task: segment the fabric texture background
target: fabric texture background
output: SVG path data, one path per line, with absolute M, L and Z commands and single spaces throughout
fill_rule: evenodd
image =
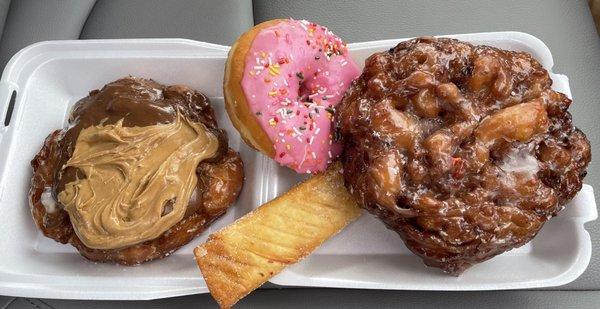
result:
M 596 120 L 600 112 L 598 89 L 600 85 L 600 42 L 592 14 L 600 20 L 600 0 L 528 0 L 524 1 L 496 0 L 462 1 L 376 0 L 335 1 L 315 0 L 297 1 L 283 0 L 26 0 L 0 0 L 0 68 L 21 48 L 38 41 L 62 39 L 149 38 L 173 37 L 185 38 L 229 45 L 243 32 L 254 24 L 273 18 L 289 18 L 308 19 L 327 26 L 347 41 L 352 42 L 415 36 L 510 30 L 526 32 L 538 37 L 548 45 L 554 56 L 554 72 L 565 74 L 569 77 L 574 100 L 571 110 L 576 125 L 589 135 L 594 154 L 600 154 L 600 121 Z M 398 307 L 433 308 L 443 306 L 449 308 L 478 307 L 498 308 L 509 307 L 521 307 L 564 308 L 571 304 L 581 308 L 597 307 L 600 298 L 600 278 L 600 220 L 587 225 L 592 238 L 594 250 L 590 266 L 581 277 L 569 285 L 554 288 L 560 290 L 588 290 L 584 291 L 512 291 L 490 292 L 429 292 L 310 289 L 260 290 L 244 300 L 236 307 L 323 307 Z M 111 308 L 117 306 L 125 308 L 167 308 L 215 305 L 208 294 L 146 302 L 95 302 L 25 299 L 0 296 L 0 308 Z M 593 159 L 585 182 L 600 190 L 600 162 Z

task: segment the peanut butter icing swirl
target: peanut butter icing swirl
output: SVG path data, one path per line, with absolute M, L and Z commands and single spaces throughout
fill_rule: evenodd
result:
M 65 189 L 58 194 L 58 199 L 68 213 L 76 233 L 86 246 L 97 249 L 114 249 L 132 245 L 156 238 L 184 218 L 189 199 L 197 183 L 196 168 L 202 160 L 213 157 L 218 149 L 218 139 L 201 123 L 195 123 L 178 113 L 174 122 L 143 127 L 123 127 L 122 120 L 114 124 L 92 126 L 82 130 L 77 139 L 73 154 L 64 167 L 73 167 L 79 169 L 83 177 L 66 184 Z

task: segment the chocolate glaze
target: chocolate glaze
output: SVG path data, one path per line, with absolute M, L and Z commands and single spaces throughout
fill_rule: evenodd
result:
M 76 103 L 68 121 L 69 125 L 66 129 L 55 131 L 47 137 L 41 150 L 31 162 L 34 172 L 29 198 L 34 220 L 44 235 L 62 243 L 70 243 L 78 249 L 82 255 L 91 260 L 105 262 L 111 261 L 128 265 L 132 265 L 163 257 L 185 244 L 201 232 L 214 220 L 226 212 L 227 207 L 235 201 L 241 189 L 243 181 L 243 166 L 239 155 L 229 148 L 226 133 L 218 128 L 214 113 L 207 97 L 184 86 L 163 86 L 151 80 L 127 77 L 105 85 L 101 90 L 92 90 L 89 95 Z M 178 110 L 191 121 L 203 123 L 219 140 L 219 149 L 214 157 L 200 163 L 197 169 L 198 183 L 187 207 L 184 219 L 156 239 L 128 247 L 109 250 L 99 250 L 86 247 L 77 237 L 73 230 L 67 213 L 57 201 L 58 209 L 50 214 L 41 202 L 42 193 L 50 188 L 54 201 L 65 185 L 80 176 L 77 169 L 62 167 L 72 155 L 77 138 L 82 129 L 99 124 L 113 124 L 122 119 L 125 127 L 136 126 L 140 127 L 173 122 Z

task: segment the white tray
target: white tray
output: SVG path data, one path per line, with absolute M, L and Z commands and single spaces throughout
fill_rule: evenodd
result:
M 74 299 L 150 299 L 208 292 L 193 259 L 192 248 L 204 241 L 209 233 L 232 222 L 252 209 L 273 198 L 300 180 L 299 176 L 243 145 L 224 112 L 221 87 L 224 61 L 228 47 L 179 39 L 137 40 L 67 41 L 44 42 L 29 46 L 14 56 L 6 67 L 0 82 L 0 227 L 0 295 Z M 127 74 L 150 78 L 166 84 L 186 84 L 207 94 L 212 100 L 220 125 L 229 132 L 231 147 L 241 152 L 247 175 L 243 191 L 237 203 L 204 234 L 166 259 L 152 262 L 136 267 L 129 267 L 92 263 L 85 260 L 70 246 L 59 244 L 42 236 L 33 225 L 27 202 L 27 194 L 31 172 L 29 162 L 38 150 L 47 134 L 64 125 L 70 106 L 90 91 Z M 597 215 L 592 188 L 586 185 L 561 215 L 549 222 L 531 243 L 474 267 L 458 278 L 447 276 L 436 269 L 426 268 L 420 259 L 408 252 L 400 239 L 370 215 L 365 215 L 305 260 L 289 268 L 270 281 L 276 284 L 291 286 L 313 286 L 359 288 L 431 290 L 479 290 L 529 288 L 561 285 L 576 279 L 587 266 L 591 253 L 591 241 L 583 223 L 596 219 Z M 512 32 L 500 32 L 452 36 L 471 42 L 530 52 L 550 71 L 553 64 L 549 50 L 541 41 L 527 34 Z M 361 64 L 368 55 L 394 46 L 399 40 L 349 44 L 353 57 Z M 570 95 L 568 80 L 565 76 L 552 74 L 556 89 Z M 2 126 L 13 91 L 16 98 L 9 127 Z

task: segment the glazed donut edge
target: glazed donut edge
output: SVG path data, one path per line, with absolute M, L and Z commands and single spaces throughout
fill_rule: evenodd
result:
M 262 128 L 256 117 L 252 112 L 246 98 L 242 85 L 243 74 L 244 75 L 246 56 L 252 45 L 253 41 L 256 36 L 262 29 L 270 27 L 283 21 L 281 18 L 264 22 L 255 26 L 241 36 L 234 44 L 229 52 L 225 67 L 223 86 L 224 99 L 226 110 L 232 123 L 246 144 L 255 149 L 272 158 L 276 155 L 272 142 L 267 134 Z

